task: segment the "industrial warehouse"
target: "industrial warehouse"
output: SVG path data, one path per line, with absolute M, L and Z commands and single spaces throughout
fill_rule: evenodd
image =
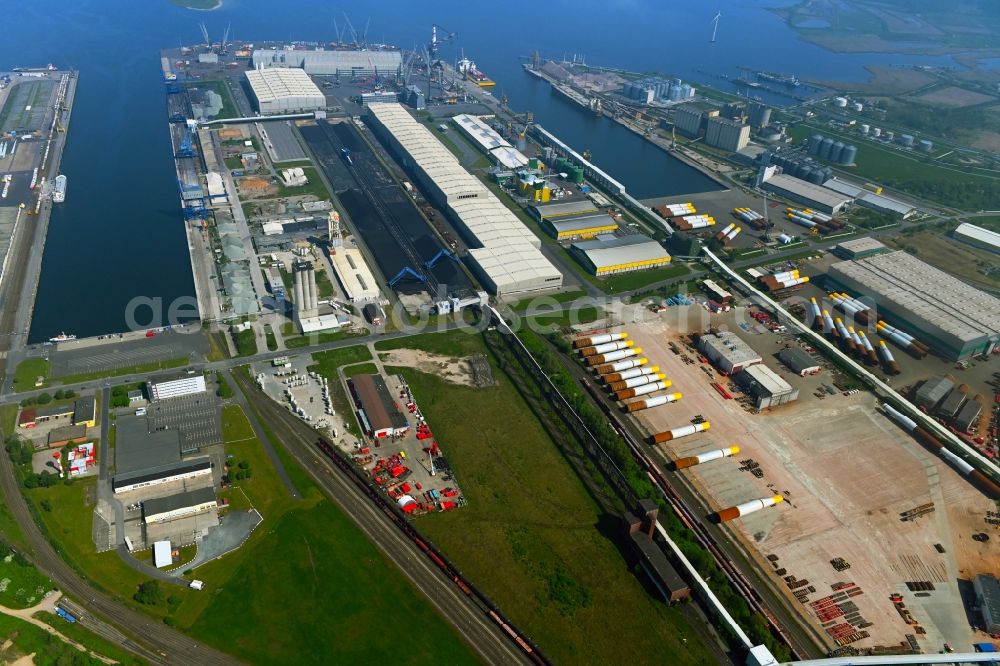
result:
M 644 235 L 634 234 L 625 236 L 600 236 L 593 240 L 574 243 L 571 247 L 572 252 L 591 273 L 599 277 L 621 273 L 665 266 L 670 263 L 671 257 L 658 242 Z
M 245 73 L 247 83 L 250 89 L 253 102 L 261 114 L 269 114 L 288 113 L 319 110 L 326 106 L 326 101 L 322 92 L 302 69 L 291 69 L 275 68 L 271 69 L 250 70 Z
M 1000 339 L 1000 301 L 929 265 L 903 250 L 860 259 L 836 263 L 829 269 L 828 278 L 852 292 L 872 298 L 886 320 L 896 322 L 930 345 L 945 358 L 956 360 L 993 351 Z
M 770 191 L 786 197 L 793 201 L 803 204 L 824 213 L 835 214 L 840 212 L 851 202 L 849 197 L 826 188 L 786 174 L 776 174 L 764 180 L 764 188 Z
M 498 295 L 557 288 L 562 285 L 563 276 L 540 252 L 540 240 L 491 192 L 476 178 L 466 171 L 448 149 L 425 127 L 419 123 L 399 104 L 374 104 L 369 107 L 373 126 L 400 157 L 405 165 L 414 171 L 418 181 L 459 226 L 470 242 L 469 257 L 477 274 L 489 290 Z
M 467 114 L 453 116 L 452 121 L 457 125 L 464 135 L 481 148 L 497 164 L 508 169 L 517 169 L 528 165 L 529 161 L 523 154 L 511 146 L 511 144 L 492 128 L 480 117 Z
M 397 76 L 402 65 L 402 57 L 399 51 L 357 50 L 310 50 L 265 49 L 253 51 L 252 62 L 254 69 L 281 68 L 299 68 L 309 75 L 328 75 L 340 77 L 373 76 L 379 74 Z
M 1000 233 L 978 226 L 968 223 L 961 223 L 952 234 L 955 239 L 972 246 L 992 252 L 1000 254 Z

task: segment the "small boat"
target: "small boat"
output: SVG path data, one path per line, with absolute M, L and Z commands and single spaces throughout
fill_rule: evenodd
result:
M 72 334 L 66 334 L 65 332 L 61 332 L 60 334 L 56 336 L 49 339 L 50 342 L 59 342 L 75 340 L 77 339 L 77 336 Z

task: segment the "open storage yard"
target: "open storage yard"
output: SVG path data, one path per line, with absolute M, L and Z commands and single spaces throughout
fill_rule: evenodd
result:
M 438 437 L 461 484 L 468 505 L 456 511 L 418 518 L 416 524 L 448 557 L 542 647 L 553 662 L 646 662 L 666 658 L 672 663 L 706 663 L 710 659 L 685 618 L 691 614 L 658 601 L 642 575 L 638 577 L 627 567 L 615 538 L 622 532 L 619 516 L 604 515 L 512 384 L 490 356 L 495 386 L 475 389 L 447 382 L 435 375 L 408 368 L 387 368 L 404 376 Z M 480 337 L 456 332 L 379 344 L 379 350 L 403 347 L 439 352 L 450 347 L 459 355 L 487 353 Z
M 833 635 L 860 637 L 853 647 L 896 646 L 910 633 L 924 652 L 938 652 L 945 641 L 960 649 L 969 649 L 978 638 L 969 627 L 958 580 L 1000 571 L 997 542 L 975 543 L 970 536 L 985 529 L 985 515 L 995 504 L 877 411 L 875 399 L 867 393 L 835 394 L 821 400 L 807 391 L 804 382 L 830 381 L 828 369 L 815 377 L 800 378 L 791 374 L 772 357 L 775 334 L 752 335 L 734 326 L 733 313 L 710 321 L 727 324 L 760 352 L 765 364 L 802 391 L 798 401 L 755 415 L 711 386 L 713 381 L 725 385 L 729 381 L 698 359 L 698 353 L 686 347 L 688 334 L 702 328 L 695 322 L 681 336 L 677 331 L 688 324 L 677 308 L 651 320 L 626 327 L 635 343 L 684 396 L 681 402 L 637 413 L 638 421 L 652 434 L 686 424 L 696 414 L 712 423 L 709 432 L 656 447 L 670 460 L 736 444 L 741 448 L 739 455 L 690 468 L 684 473 L 705 501 L 705 513 L 754 499 L 780 494 L 787 500 L 778 506 L 729 523 L 734 534 L 764 571 L 786 570 L 773 579 L 793 607 L 800 606 L 790 589 L 810 590 L 800 608 L 833 649 Z M 863 591 L 848 598 L 858 608 L 854 628 L 844 629 L 840 610 L 823 609 L 824 628 L 809 604 L 833 594 L 836 583 L 852 583 Z M 904 622 L 889 596 L 898 593 L 920 629 Z M 934 509 L 913 520 L 902 520 L 904 513 L 933 503 Z M 830 562 L 841 557 L 851 568 L 838 572 Z M 931 583 L 934 590 L 925 594 L 923 583 Z M 680 353 L 670 350 L 673 341 Z

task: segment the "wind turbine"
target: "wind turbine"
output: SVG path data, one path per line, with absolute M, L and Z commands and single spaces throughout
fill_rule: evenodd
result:
M 718 26 L 722 15 L 720 10 L 710 22 L 713 26 L 712 36 L 710 41 L 715 44 L 716 38 Z

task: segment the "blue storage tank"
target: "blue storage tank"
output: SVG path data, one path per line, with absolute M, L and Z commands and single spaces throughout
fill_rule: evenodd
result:
M 818 156 L 822 159 L 826 160 L 830 159 L 830 153 L 832 148 L 834 144 L 834 140 L 829 137 L 825 137 L 822 141 L 818 152 Z
M 833 178 L 833 173 L 832 168 L 828 167 L 824 167 L 822 171 L 823 175 L 823 184 Z
M 814 169 L 808 174 L 807 179 L 809 182 L 817 185 L 821 185 L 824 181 L 823 175 L 824 173 L 821 168 Z
M 840 141 L 836 141 L 830 149 L 830 153 L 828 159 L 833 162 L 840 162 L 841 153 L 842 153 L 845 147 L 844 143 Z
M 801 163 L 797 165 L 795 171 L 794 176 L 798 178 L 803 180 L 807 180 L 808 176 L 813 170 L 808 163 Z
M 817 133 L 809 137 L 808 142 L 808 153 L 811 155 L 817 155 L 821 144 L 823 140 L 823 135 Z
M 857 147 L 854 145 L 847 145 L 841 153 L 839 163 L 847 165 L 854 164 L 857 153 Z

